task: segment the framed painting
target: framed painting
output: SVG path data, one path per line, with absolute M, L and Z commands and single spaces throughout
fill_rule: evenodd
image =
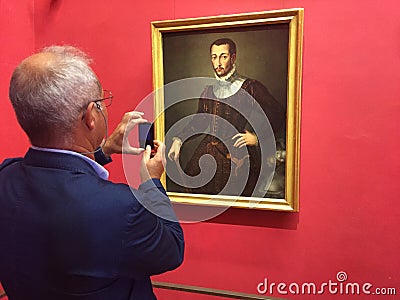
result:
M 155 126 L 156 138 L 166 143 L 166 174 L 162 179 L 169 196 L 174 203 L 288 211 L 299 211 L 299 173 L 303 20 L 303 9 L 288 9 L 244 14 L 152 22 L 152 38 Z

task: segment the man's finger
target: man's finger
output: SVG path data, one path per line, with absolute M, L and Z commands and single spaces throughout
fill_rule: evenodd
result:
M 168 155 L 168 157 L 171 161 L 174 160 L 174 155 L 175 157 L 174 152 L 169 152 Z
M 177 153 L 179 152 L 172 151 L 171 153 L 171 150 L 168 154 L 168 158 L 172 161 L 175 161 L 177 158 L 179 154 Z
M 168 154 L 168 157 L 171 161 L 173 158 L 173 152 L 170 150 Z
M 155 152 L 154 158 L 161 161 L 164 166 L 165 166 L 166 162 L 165 150 L 166 148 L 165 144 L 160 141 L 156 140 L 153 141 L 154 144 L 156 153 Z
M 123 117 L 123 120 L 127 122 L 137 119 L 139 119 L 143 118 L 144 113 L 133 111 L 129 111 L 131 112 L 126 112 Z
M 123 152 L 123 153 L 128 154 L 134 155 L 138 155 L 145 151 L 145 149 L 143 148 L 137 148 L 130 146 L 126 147 L 124 147 Z
M 154 145 L 156 145 L 158 147 L 164 145 L 161 141 L 157 140 L 155 140 L 153 141 Z
M 164 155 L 165 153 L 165 144 L 164 144 L 161 142 L 157 140 L 154 140 L 153 142 L 155 147 L 156 153 L 156 155 Z
M 144 114 L 143 112 L 135 111 L 131 111 L 126 113 L 132 118 L 141 118 Z
M 246 143 L 245 139 L 240 139 L 239 141 L 238 139 L 234 145 L 234 147 L 238 147 L 240 148 L 246 145 Z
M 150 145 L 147 145 L 146 148 L 143 153 L 143 159 L 147 162 L 149 160 L 150 160 L 151 153 L 151 149 Z
M 234 147 L 237 147 L 243 140 L 243 138 L 239 138 L 241 139 L 237 139 L 234 144 Z
M 126 129 L 126 133 L 128 133 L 128 135 L 137 124 L 148 122 L 147 121 L 147 120 L 140 117 L 138 118 L 130 118 L 128 122 L 127 123 Z

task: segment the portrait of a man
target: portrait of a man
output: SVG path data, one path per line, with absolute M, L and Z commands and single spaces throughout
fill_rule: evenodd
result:
M 266 34 L 271 38 L 265 39 L 265 28 L 246 32 L 219 33 L 201 34 L 202 53 L 202 61 L 209 60 L 196 70 L 193 65 L 187 70 L 188 64 L 173 69 L 169 68 L 181 52 L 185 52 L 193 40 L 200 37 L 195 35 L 175 35 L 164 38 L 164 58 L 165 82 L 196 76 L 215 76 L 215 82 L 204 87 L 198 98 L 181 105 L 177 105 L 166 111 L 166 131 L 177 121 L 184 116 L 192 114 L 190 121 L 174 135 L 171 141 L 167 141 L 168 164 L 180 167 L 186 176 L 198 177 L 202 170 L 215 169 L 211 179 L 200 186 L 193 187 L 175 183 L 167 177 L 167 187 L 169 191 L 199 194 L 221 194 L 231 196 L 284 198 L 285 189 L 285 169 L 286 99 L 287 69 L 287 35 L 280 33 L 281 38 L 274 44 L 278 32 L 275 28 Z M 266 157 L 261 155 L 260 146 L 266 143 L 273 143 L 276 151 L 273 156 Z M 273 160 L 274 169 L 272 179 L 260 174 L 261 164 L 267 164 Z M 283 66 L 278 67 L 278 74 L 262 67 L 276 60 L 272 64 L 282 62 Z M 259 122 L 258 127 L 270 126 L 270 130 L 260 130 L 256 133 L 253 124 Z M 205 159 L 201 162 L 203 156 L 211 156 L 214 161 Z M 278 30 L 285 32 L 288 27 L 280 26 Z M 176 49 L 171 58 L 169 47 Z M 196 50 L 192 55 L 198 54 L 199 47 L 191 46 Z M 211 40 L 205 48 L 203 40 Z M 269 51 L 274 57 L 267 57 Z M 257 68 L 257 72 L 248 72 Z M 273 42 L 267 46 L 266 41 Z M 268 84 L 268 78 L 273 78 Z M 203 71 L 206 66 L 208 71 Z M 274 74 L 264 75 L 269 72 Z
M 153 80 L 154 92 L 148 98 L 153 107 L 156 136 L 166 143 L 166 172 L 162 182 L 173 202 L 183 208 L 195 207 L 195 214 L 207 208 L 230 207 L 284 211 L 299 211 L 301 93 L 302 71 L 303 27 L 304 9 L 292 9 L 173 20 L 155 21 L 151 23 L 152 37 Z

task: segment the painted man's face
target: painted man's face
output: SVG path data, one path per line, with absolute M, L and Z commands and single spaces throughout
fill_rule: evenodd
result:
M 229 45 L 227 44 L 224 44 L 220 45 L 213 45 L 211 48 L 211 59 L 213 67 L 214 70 L 218 77 L 221 77 L 226 75 L 230 72 L 232 68 L 236 58 L 236 54 L 232 54 L 232 56 L 229 52 Z

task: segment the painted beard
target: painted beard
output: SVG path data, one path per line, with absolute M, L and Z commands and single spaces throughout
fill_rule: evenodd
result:
M 214 73 L 215 71 L 216 76 L 220 77 L 224 76 L 229 73 L 232 69 L 232 65 L 230 65 L 228 70 L 226 70 L 226 69 L 222 67 L 218 67 L 214 69 Z
M 232 64 L 230 70 L 222 75 L 218 75 L 216 71 L 217 70 L 213 70 L 215 71 L 215 78 L 220 81 L 225 81 L 229 80 L 236 71 L 236 65 L 234 64 Z

